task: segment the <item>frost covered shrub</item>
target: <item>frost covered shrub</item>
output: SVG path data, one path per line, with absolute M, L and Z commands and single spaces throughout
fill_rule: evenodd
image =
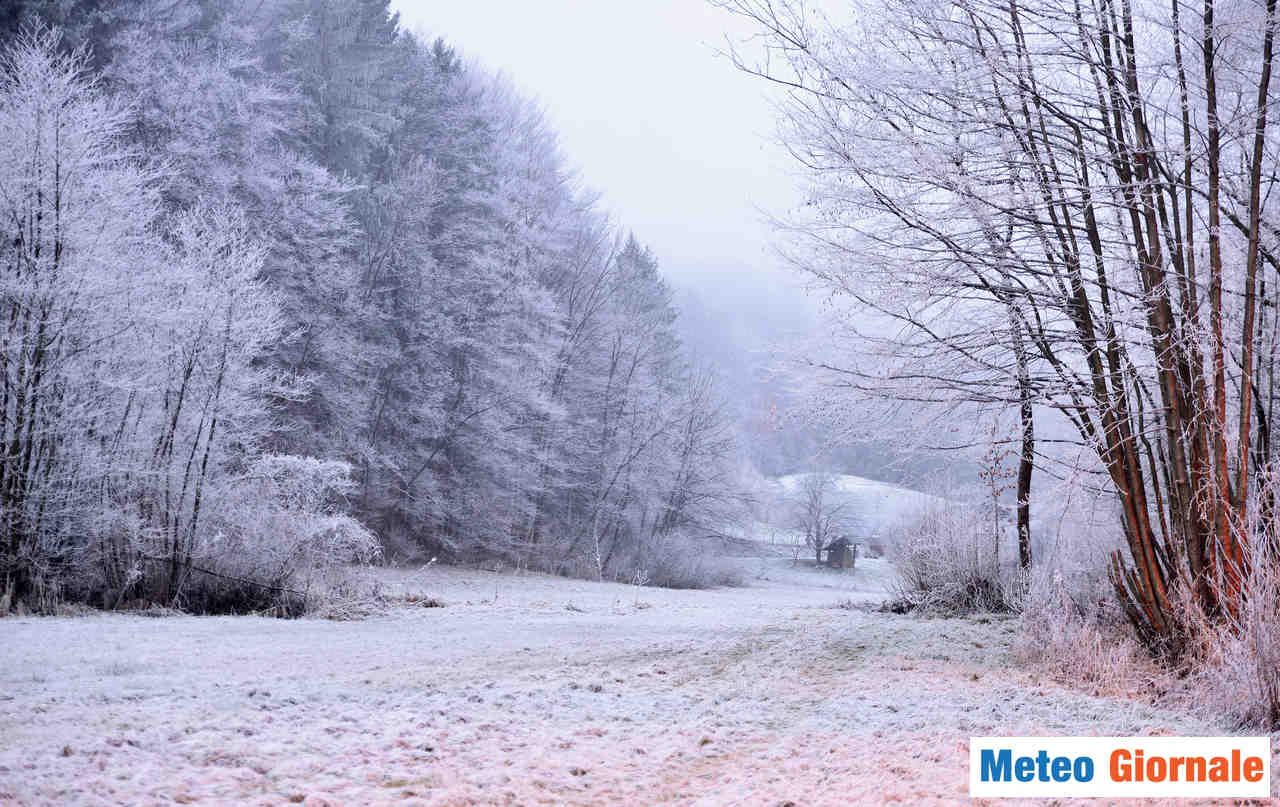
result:
M 661 556 L 656 558 L 650 569 L 650 584 L 656 586 L 680 589 L 701 589 L 722 586 L 737 586 L 742 584 L 741 571 L 722 558 L 707 553 L 701 547 L 685 542 L 678 542 Z
M 1133 697 L 1148 700 L 1168 686 L 1163 680 L 1168 674 L 1154 664 L 1149 654 L 1139 645 L 1112 595 L 1101 595 L 1092 579 L 1084 586 L 1080 585 L 1082 578 L 1069 579 L 1059 571 L 1036 573 L 1023 600 L 1014 652 L 1017 662 L 1039 670 L 1060 683 L 1079 688 L 1095 696 Z
M 1113 497 L 1088 495 L 1078 487 L 1067 491 L 1058 509 L 1044 508 L 1046 520 L 1056 525 L 1052 535 L 1046 535 L 1036 548 L 1035 564 L 1021 610 L 1018 633 L 1014 643 L 1014 658 L 1021 664 L 1045 674 L 1057 682 L 1095 695 L 1126 697 L 1150 702 L 1176 686 L 1168 670 L 1161 668 L 1141 645 L 1118 603 L 1106 569 L 1112 552 L 1122 548 L 1122 537 L 1114 526 Z
M 932 612 L 962 614 L 977 611 L 1016 611 L 1021 578 L 1013 572 L 1002 576 L 996 567 L 989 529 L 985 529 L 980 514 L 974 509 L 946 501 L 933 507 L 920 518 L 903 529 L 889 541 L 888 556 L 899 577 L 892 590 L 902 610 L 920 609 Z
M 1265 536 L 1268 540 L 1255 540 L 1250 557 L 1250 569 L 1243 581 L 1243 602 L 1238 613 L 1225 615 L 1221 620 L 1208 621 L 1184 596 L 1180 611 L 1186 621 L 1198 621 L 1196 628 L 1187 633 L 1204 638 L 1199 646 L 1192 649 L 1192 660 L 1185 693 L 1193 706 L 1227 718 L 1241 729 L 1272 731 L 1280 729 L 1280 560 L 1275 551 L 1274 536 Z
M 325 605 L 330 598 L 346 596 L 345 568 L 349 563 L 373 560 L 380 550 L 375 535 L 343 511 L 344 499 L 353 486 L 346 463 L 288 456 L 265 455 L 253 460 L 244 472 L 218 479 L 205 493 L 206 516 L 178 548 L 166 532 L 148 527 L 145 521 L 124 508 L 114 512 L 98 531 L 111 537 L 97 541 L 77 580 L 74 595 L 112 609 L 137 599 L 200 613 L 238 613 L 261 612 L 292 617 Z
M 658 538 L 619 559 L 605 573 L 611 579 L 630 582 L 642 577 L 646 585 L 680 589 L 702 589 L 720 586 L 737 586 L 742 584 L 742 570 L 723 558 L 708 551 L 707 544 L 676 533 Z
M 246 472 L 228 483 L 215 502 L 215 513 L 201 542 L 195 548 L 175 602 L 186 610 L 218 612 L 272 611 L 281 615 L 297 615 L 324 604 L 331 596 L 344 597 L 347 587 L 340 574 L 345 564 L 371 561 L 379 555 L 378 538 L 343 510 L 344 497 L 354 488 L 347 463 L 289 456 L 266 455 L 255 460 Z

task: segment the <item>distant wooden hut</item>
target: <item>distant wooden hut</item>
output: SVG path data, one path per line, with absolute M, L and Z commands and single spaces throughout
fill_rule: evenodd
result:
M 857 555 L 857 544 L 852 542 L 847 537 L 840 537 L 829 543 L 824 549 L 827 554 L 825 565 L 830 568 L 843 569 L 854 569 Z

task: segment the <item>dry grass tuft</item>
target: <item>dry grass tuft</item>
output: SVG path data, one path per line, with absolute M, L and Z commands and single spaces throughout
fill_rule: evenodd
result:
M 1238 613 L 1220 621 L 1210 622 L 1189 602 L 1183 602 L 1181 612 L 1193 635 L 1202 638 L 1190 653 L 1189 670 L 1178 696 L 1181 705 L 1226 720 L 1234 729 L 1272 732 L 1280 729 L 1280 564 L 1260 540 L 1243 585 L 1244 601 Z
M 1087 599 L 1082 602 L 1071 595 L 1060 574 L 1054 574 L 1050 579 L 1037 581 L 1026 598 L 1014 647 L 1014 659 L 1064 686 L 1098 697 L 1120 697 L 1153 704 L 1174 686 L 1173 674 L 1158 666 L 1135 639 L 1117 606 L 1109 599 Z
M 437 597 L 412 594 L 407 594 L 402 599 L 403 603 L 410 606 L 425 608 L 440 608 L 445 607 L 446 603 Z

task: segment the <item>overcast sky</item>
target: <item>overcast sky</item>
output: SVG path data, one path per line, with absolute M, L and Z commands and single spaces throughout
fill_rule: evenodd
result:
M 392 0 L 408 29 L 444 37 L 467 57 L 506 74 L 546 106 L 566 152 L 588 186 L 604 193 L 604 205 L 656 253 L 668 278 L 704 292 L 737 278 L 737 293 L 754 293 L 791 277 L 774 269 L 778 261 L 768 252 L 769 230 L 757 208 L 784 214 L 799 198 L 785 153 L 772 142 L 773 114 L 764 82 L 741 73 L 717 53 L 727 32 L 736 38 L 751 32 L 742 21 L 699 0 Z

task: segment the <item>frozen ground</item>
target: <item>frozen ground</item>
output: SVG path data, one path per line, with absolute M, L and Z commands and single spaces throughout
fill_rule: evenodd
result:
M 997 619 L 927 620 L 847 607 L 881 599 L 887 571 L 880 561 L 862 560 L 853 575 L 789 568 L 784 560 L 747 562 L 749 588 L 688 592 L 444 568 L 387 574 L 389 588 L 438 596 L 446 608 L 400 608 L 386 616 L 355 622 L 108 615 L 0 620 L 0 804 L 603 804 L 794 805 L 966 803 L 967 737 L 976 734 L 1221 733 L 1185 715 L 1064 691 L 1004 665 L 1014 623 Z

